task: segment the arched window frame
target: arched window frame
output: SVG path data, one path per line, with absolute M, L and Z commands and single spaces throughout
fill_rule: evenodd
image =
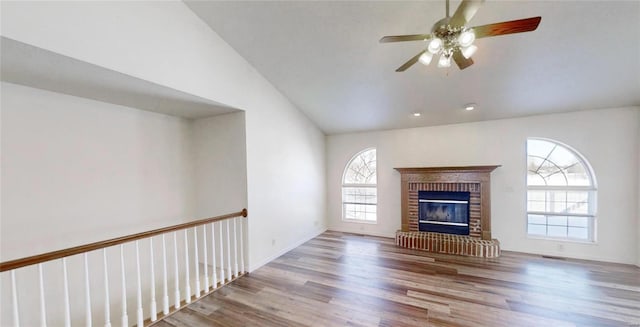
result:
M 596 210 L 597 184 L 594 172 L 589 162 L 580 152 L 568 145 L 553 139 L 534 137 L 529 137 L 527 141 L 527 233 L 529 237 L 538 238 L 584 242 L 596 242 Z M 568 185 L 548 185 L 545 177 L 541 176 L 546 185 L 529 185 L 529 163 L 530 157 L 536 157 L 555 166 L 561 168 L 549 158 L 558 146 L 574 156 L 582 166 L 589 182 L 588 185 L 571 185 L 564 171 L 560 170 L 565 180 Z M 573 213 L 568 209 L 561 211 L 549 209 L 550 204 L 559 203 L 562 208 L 562 202 L 555 199 L 556 195 L 565 196 L 564 205 L 568 208 L 570 203 L 579 204 L 569 201 L 569 194 L 576 196 L 587 196 L 586 200 L 579 203 L 586 203 L 586 212 Z M 528 142 L 533 140 L 547 142 L 554 145 L 545 158 L 530 154 Z M 544 202 L 545 210 L 536 210 L 535 201 L 539 207 L 540 202 Z M 573 232 L 579 230 L 586 227 L 586 235 Z M 560 228 L 566 228 L 566 235 L 559 235 Z M 541 234 L 541 226 L 545 226 L 546 232 Z M 541 193 L 545 195 L 540 197 Z
M 345 166 L 342 176 L 342 220 L 347 222 L 368 223 L 374 224 L 377 223 L 377 163 L 374 178 L 375 183 L 352 183 L 346 181 L 348 171 L 353 163 L 363 155 L 370 151 L 374 151 L 376 164 L 377 162 L 377 155 L 376 148 L 371 147 L 360 151 L 351 157 Z M 361 192 L 361 194 L 365 194 L 364 199 L 361 195 L 360 197 L 354 195 L 355 192 Z

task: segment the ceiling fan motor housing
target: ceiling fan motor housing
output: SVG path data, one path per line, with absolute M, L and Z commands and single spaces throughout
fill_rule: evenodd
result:
M 449 28 L 448 27 L 450 24 L 451 17 L 446 17 L 436 22 L 433 26 L 431 30 L 431 32 L 435 34 L 436 32 L 445 31 Z
M 446 56 L 450 56 L 453 48 L 458 47 L 458 39 L 461 33 L 465 30 L 465 26 L 454 26 L 450 25 L 451 17 L 445 17 L 434 24 L 432 28 L 432 34 L 436 37 L 442 40 L 443 44 L 444 53 Z

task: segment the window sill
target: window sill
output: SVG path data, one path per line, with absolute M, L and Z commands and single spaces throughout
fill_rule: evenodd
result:
M 377 225 L 377 221 L 373 221 L 357 220 L 346 219 L 342 219 L 343 222 L 349 223 L 366 224 L 373 225 Z
M 527 235 L 527 239 L 535 240 L 548 241 L 560 242 L 573 243 L 589 245 L 598 245 L 597 241 L 582 240 L 574 239 L 560 238 L 548 237 L 531 235 Z

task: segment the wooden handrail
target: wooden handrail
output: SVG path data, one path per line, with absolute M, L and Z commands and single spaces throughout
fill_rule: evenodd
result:
M 247 217 L 248 213 L 246 208 L 241 211 L 223 215 L 171 226 L 144 232 L 92 243 L 65 249 L 27 257 L 4 262 L 0 263 L 0 272 L 11 270 L 61 258 L 109 247 L 166 233 L 183 229 L 202 225 L 240 216 Z

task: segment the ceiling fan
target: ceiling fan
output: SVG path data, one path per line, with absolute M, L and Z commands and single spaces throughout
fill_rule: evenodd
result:
M 485 0 L 463 0 L 458 7 L 453 16 L 449 16 L 449 0 L 446 0 L 446 17 L 436 22 L 433 26 L 430 34 L 399 35 L 395 36 L 385 36 L 380 39 L 380 43 L 411 41 L 428 41 L 427 48 L 410 59 L 395 71 L 401 73 L 419 61 L 427 66 L 435 55 L 440 55 L 438 62 L 438 67 L 450 67 L 452 58 L 460 69 L 465 69 L 473 64 L 471 57 L 478 48 L 473 44 L 475 39 L 516 33 L 533 31 L 537 28 L 541 20 L 541 16 L 472 27 L 466 26 L 476 13 Z

